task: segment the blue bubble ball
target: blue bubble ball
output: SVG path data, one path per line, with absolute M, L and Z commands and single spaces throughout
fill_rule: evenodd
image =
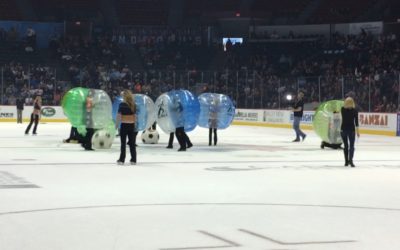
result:
M 199 127 L 208 128 L 225 129 L 230 126 L 234 118 L 235 112 L 235 108 L 231 99 L 227 96 L 222 94 L 212 93 L 203 93 L 198 97 L 200 105 L 200 111 L 198 123 Z
M 155 110 L 155 105 L 153 101 L 149 96 L 142 94 L 134 94 L 134 98 L 136 106 L 136 109 L 137 121 L 135 125 L 137 131 L 142 131 L 147 129 L 152 126 L 155 121 L 156 121 Z
M 112 106 L 112 117 L 114 121 L 115 122 L 116 122 L 117 112 L 118 114 L 119 105 L 122 103 L 123 99 L 121 96 L 118 96 L 114 98 Z
M 136 131 L 140 131 L 145 130 L 152 126 L 152 125 L 156 120 L 155 111 L 155 107 L 154 103 L 150 97 L 146 95 L 140 94 L 133 94 L 136 106 L 136 114 L 137 118 L 135 126 L 136 127 Z M 114 99 L 114 101 L 112 107 L 112 114 L 114 122 L 116 122 L 116 119 L 118 111 L 119 106 L 123 101 L 123 97 L 119 96 Z
M 166 133 L 175 132 L 175 129 L 179 127 L 184 127 L 185 132 L 189 132 L 195 129 L 197 125 L 199 115 L 200 111 L 200 105 L 198 100 L 196 96 L 187 90 L 173 90 L 159 96 L 156 101 L 156 110 L 157 122 L 160 128 Z

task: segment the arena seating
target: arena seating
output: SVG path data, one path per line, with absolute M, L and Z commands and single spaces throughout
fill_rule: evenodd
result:
M 20 18 L 20 14 L 16 4 L 16 1 L 14 0 L 1 0 L 0 3 L 0 20 L 17 20 Z

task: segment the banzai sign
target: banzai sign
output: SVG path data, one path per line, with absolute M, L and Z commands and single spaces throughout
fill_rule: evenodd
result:
M 388 115 L 380 114 L 360 114 L 359 118 L 361 126 L 362 125 L 366 125 L 379 126 L 383 126 L 387 127 L 388 125 Z

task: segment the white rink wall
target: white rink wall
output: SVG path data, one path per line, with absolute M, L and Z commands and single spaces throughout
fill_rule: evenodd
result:
M 293 120 L 293 112 L 286 110 L 274 110 L 252 109 L 237 109 L 236 112 L 233 124 L 285 128 L 291 128 Z M 394 136 L 400 136 L 400 113 L 371 113 L 361 112 L 359 114 L 359 118 L 361 133 L 368 134 Z M 42 110 L 41 121 L 44 122 L 67 122 L 67 118 L 64 114 L 61 106 L 43 106 Z M 0 106 L 0 122 L 16 122 L 17 111 L 15 106 Z M 312 129 L 312 124 L 314 113 L 314 111 L 305 111 L 304 114 L 301 127 L 304 129 Z M 23 121 L 29 121 L 33 106 L 25 106 L 23 113 Z

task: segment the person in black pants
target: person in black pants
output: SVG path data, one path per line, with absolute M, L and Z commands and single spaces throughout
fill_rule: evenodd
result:
M 214 138 L 213 142 L 215 147 L 217 144 L 217 135 L 218 117 L 218 107 L 219 103 L 220 103 L 218 98 L 215 98 L 211 104 L 209 115 L 209 122 L 208 120 L 209 128 L 209 146 L 213 145 L 212 144 L 212 136 L 214 133 Z
M 82 138 L 80 134 L 79 135 L 78 131 L 76 127 L 71 127 L 69 138 L 63 140 L 64 143 L 80 143 L 82 142 Z
M 121 145 L 120 152 L 120 156 L 116 163 L 119 165 L 123 165 L 125 161 L 126 153 L 126 141 L 128 137 L 129 143 L 131 157 L 130 161 L 131 165 L 136 165 L 137 160 L 136 147 L 136 137 L 137 133 L 135 132 L 136 112 L 136 106 L 133 99 L 132 93 L 128 90 L 123 90 L 123 102 L 119 106 L 116 122 L 116 128 L 118 128 L 120 122 L 121 123 L 120 134 Z
M 355 104 L 353 99 L 351 97 L 347 97 L 344 102 L 344 106 L 341 110 L 342 119 L 341 132 L 341 136 L 344 144 L 344 148 L 345 166 L 347 166 L 350 164 L 351 167 L 355 167 L 353 162 L 354 150 L 355 134 L 357 134 L 357 137 L 360 137 L 359 130 L 358 112 L 355 108 Z
M 172 149 L 173 148 L 174 134 L 176 133 L 172 132 L 171 132 L 169 137 L 168 146 L 166 148 Z
M 180 145 L 180 149 L 179 147 L 178 151 L 186 151 L 187 148 L 191 148 L 193 145 L 190 140 L 185 131 L 184 132 L 184 127 L 177 127 L 176 130 L 175 134 L 178 141 Z
M 17 123 L 21 123 L 21 125 L 23 121 L 22 118 L 22 114 L 24 107 L 24 101 L 22 97 L 19 97 L 16 102 L 17 112 Z
M 175 123 L 180 124 L 182 125 L 178 127 L 177 127 L 175 131 L 175 134 L 178 141 L 181 147 L 177 150 L 179 151 L 186 151 L 187 148 L 191 148 L 193 145 L 191 142 L 189 138 L 184 130 L 185 119 L 184 117 L 183 106 L 181 102 L 175 98 L 174 102 L 177 122 Z
M 37 133 L 37 126 L 38 126 L 40 111 L 41 113 L 42 100 L 40 96 L 37 96 L 34 101 L 33 106 L 33 111 L 31 115 L 30 122 L 28 126 L 25 131 L 26 136 L 29 132 L 33 123 L 35 123 L 33 130 L 33 135 L 36 135 Z
M 187 149 L 185 148 L 191 148 L 193 145 L 190 140 L 185 131 L 183 134 L 183 135 L 185 143 L 186 146 L 183 148 Z M 173 148 L 173 144 L 175 133 L 173 132 L 171 132 L 169 137 L 168 146 L 165 148 L 171 149 Z M 179 128 L 179 131 L 182 131 L 182 128 Z M 183 151 L 185 150 L 180 150 Z M 179 140 L 178 141 L 179 143 Z

